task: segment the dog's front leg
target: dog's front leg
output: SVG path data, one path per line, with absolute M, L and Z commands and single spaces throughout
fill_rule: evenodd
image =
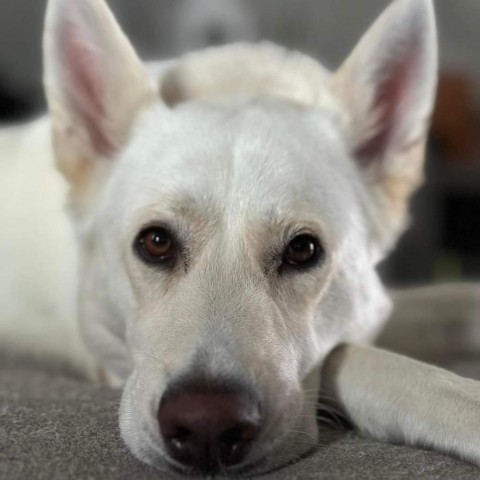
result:
M 355 426 L 361 431 L 380 440 L 394 442 L 401 442 L 409 445 L 429 448 L 455 455 L 480 465 L 480 383 L 460 377 L 444 370 L 401 356 L 377 349 L 352 345 L 344 345 L 332 352 L 324 364 L 322 375 L 322 389 L 337 400 Z

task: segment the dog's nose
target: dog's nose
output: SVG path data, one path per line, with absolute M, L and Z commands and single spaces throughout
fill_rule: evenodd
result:
M 231 466 L 241 463 L 245 457 L 252 443 L 258 435 L 261 427 L 261 417 L 259 404 L 248 396 L 236 393 L 225 393 L 213 391 L 200 391 L 196 389 L 179 391 L 173 394 L 165 395 L 160 405 L 158 416 L 160 430 L 169 454 L 172 458 L 185 466 L 191 467 L 204 473 L 212 473 L 224 466 Z

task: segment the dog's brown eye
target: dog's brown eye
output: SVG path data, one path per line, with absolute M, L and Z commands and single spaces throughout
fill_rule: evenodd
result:
M 162 263 L 171 260 L 175 257 L 176 251 L 174 241 L 170 233 L 162 228 L 156 227 L 144 231 L 138 236 L 136 248 L 138 252 L 144 260 L 150 263 Z
M 323 251 L 318 240 L 310 235 L 305 234 L 295 237 L 289 244 L 285 252 L 283 260 L 285 264 L 295 267 L 302 268 L 306 268 L 314 265 L 319 260 L 322 255 Z

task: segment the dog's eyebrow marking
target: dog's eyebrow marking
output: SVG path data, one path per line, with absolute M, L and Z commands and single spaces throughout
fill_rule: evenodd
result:
M 176 192 L 169 195 L 166 200 L 161 203 L 161 208 L 157 202 L 144 208 L 139 212 L 135 230 L 139 231 L 153 225 L 165 228 L 173 234 L 181 247 L 186 271 L 190 269 L 198 253 L 214 235 L 221 220 L 221 214 L 212 198 L 206 196 L 198 197 L 186 192 Z
M 305 206 L 306 215 L 302 218 L 297 215 L 295 217 L 289 212 L 281 213 L 275 208 L 271 208 L 265 211 L 264 216 L 267 227 L 278 231 L 282 231 L 284 235 L 289 236 L 303 233 L 307 231 L 321 237 L 325 227 L 318 221 L 318 215 L 314 215 L 314 213 L 309 214 L 309 210 L 308 206 Z
M 180 220 L 183 224 L 188 223 L 189 229 L 199 235 L 206 234 L 209 230 L 213 230 L 219 223 L 221 217 L 220 212 L 213 199 L 207 196 L 203 196 L 199 199 L 190 194 L 184 194 L 182 198 L 171 206 L 171 212 L 174 218 Z

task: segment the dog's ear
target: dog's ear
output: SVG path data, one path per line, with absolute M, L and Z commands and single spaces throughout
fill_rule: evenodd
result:
M 396 0 L 380 18 L 363 38 L 352 54 L 335 75 L 334 85 L 347 110 L 352 151 L 370 186 L 374 201 L 377 236 L 382 252 L 390 248 L 406 224 L 409 197 L 419 185 L 423 177 L 423 162 L 430 117 L 435 99 L 438 57 L 435 19 L 432 0 Z
M 45 85 L 51 114 L 55 152 L 59 168 L 76 189 L 82 188 L 98 165 L 108 163 L 126 141 L 135 116 L 144 105 L 155 97 L 155 89 L 140 61 L 103 0 L 50 0 L 47 13 L 44 42 Z

